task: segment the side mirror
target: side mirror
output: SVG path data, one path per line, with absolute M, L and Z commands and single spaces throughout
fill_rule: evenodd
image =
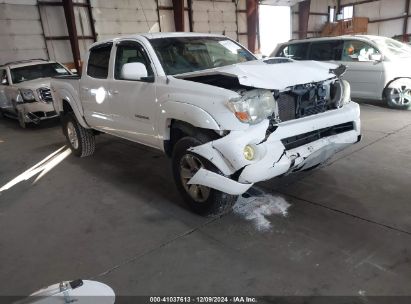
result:
M 1 84 L 4 85 L 8 85 L 8 82 L 6 78 L 4 78 L 1 80 Z
M 372 61 L 379 62 L 383 61 L 383 55 L 381 54 L 371 54 L 370 56 L 370 60 Z
M 121 78 L 125 80 L 134 80 L 132 81 L 140 80 L 148 76 L 148 73 L 145 65 L 141 63 L 135 62 L 133 63 L 127 63 L 123 65 L 121 72 Z

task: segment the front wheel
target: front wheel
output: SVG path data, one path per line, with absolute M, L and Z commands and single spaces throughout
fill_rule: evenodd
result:
M 63 118 L 63 131 L 66 137 L 68 144 L 74 155 L 80 157 L 84 157 L 89 156 L 93 154 L 95 150 L 95 138 L 92 130 L 82 127 L 77 120 L 73 113 L 68 113 Z
M 17 110 L 17 115 L 19 124 L 21 128 L 25 129 L 27 126 L 27 124 L 25 120 L 25 115 L 23 111 Z
M 172 161 L 174 179 L 177 187 L 184 200 L 194 212 L 203 215 L 221 215 L 229 212 L 236 201 L 237 196 L 232 195 L 201 185 L 188 184 L 189 181 L 201 167 L 202 168 L 221 174 L 219 170 L 207 160 L 198 155 L 192 153 L 187 149 L 208 142 L 207 137 L 200 135 L 196 137 L 184 137 L 177 142 L 174 147 Z
M 392 108 L 399 109 L 407 110 L 411 109 L 411 80 L 407 79 L 400 79 L 391 83 L 387 88 L 385 92 L 385 95 L 388 106 Z

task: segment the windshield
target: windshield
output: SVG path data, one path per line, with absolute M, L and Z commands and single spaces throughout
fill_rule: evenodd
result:
M 51 77 L 59 75 L 69 75 L 69 72 L 61 65 L 57 63 L 48 63 L 46 64 L 42 64 L 32 65 L 15 68 L 10 70 L 13 83 L 19 83 L 40 78 L 44 78 Z
M 233 41 L 227 38 L 221 37 L 174 37 L 172 38 L 161 38 L 151 39 L 150 41 L 160 61 L 164 70 L 167 75 L 172 75 L 185 73 L 214 68 L 244 62 L 253 60 L 257 60 L 250 52 Z
M 411 57 L 411 48 L 410 46 L 403 43 L 390 38 L 386 38 L 383 37 L 379 38 L 372 39 L 377 45 L 383 53 L 387 53 L 390 55 L 398 56 L 403 57 Z

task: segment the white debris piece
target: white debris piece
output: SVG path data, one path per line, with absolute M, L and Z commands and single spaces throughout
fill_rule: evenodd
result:
M 275 214 L 286 216 L 288 208 L 291 206 L 285 199 L 281 197 L 268 194 L 265 194 L 261 196 L 240 197 L 236 203 L 233 208 L 234 213 L 243 216 L 246 220 L 253 221 L 258 231 L 269 231 L 272 227 L 271 222 L 266 218 L 269 216 Z

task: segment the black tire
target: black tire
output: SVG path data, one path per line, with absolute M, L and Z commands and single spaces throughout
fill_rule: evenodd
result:
M 27 124 L 24 119 L 24 113 L 22 111 L 18 111 L 17 109 L 17 116 L 20 127 L 24 129 L 27 127 Z
M 74 113 L 69 113 L 64 115 L 62 119 L 63 132 L 66 137 L 67 143 L 75 156 L 81 157 L 85 157 L 90 156 L 94 153 L 95 149 L 95 138 L 93 132 L 93 130 L 82 127 L 77 120 Z M 74 134 L 77 142 L 73 142 L 73 137 L 69 137 Z M 68 134 L 71 132 L 71 135 Z
M 395 81 L 388 85 L 384 92 L 384 96 L 388 106 L 394 109 L 407 110 L 411 110 L 411 80 L 407 79 L 400 79 Z M 399 94 L 404 93 L 402 97 Z M 393 98 L 393 96 L 398 96 L 397 98 Z
M 212 163 L 198 155 L 195 154 L 188 151 L 189 148 L 203 144 L 210 141 L 210 137 L 201 133 L 199 133 L 192 136 L 183 137 L 174 145 L 172 159 L 172 166 L 174 178 L 177 188 L 186 203 L 187 203 L 191 210 L 198 214 L 212 216 L 221 215 L 231 211 L 232 207 L 235 203 L 238 196 L 232 195 L 213 189 L 205 187 L 209 190 L 209 194 L 205 200 L 200 202 L 193 199 L 186 189 L 181 176 L 183 158 L 195 156 L 195 158 L 199 160 L 205 169 L 212 171 L 219 174 L 222 174 Z

